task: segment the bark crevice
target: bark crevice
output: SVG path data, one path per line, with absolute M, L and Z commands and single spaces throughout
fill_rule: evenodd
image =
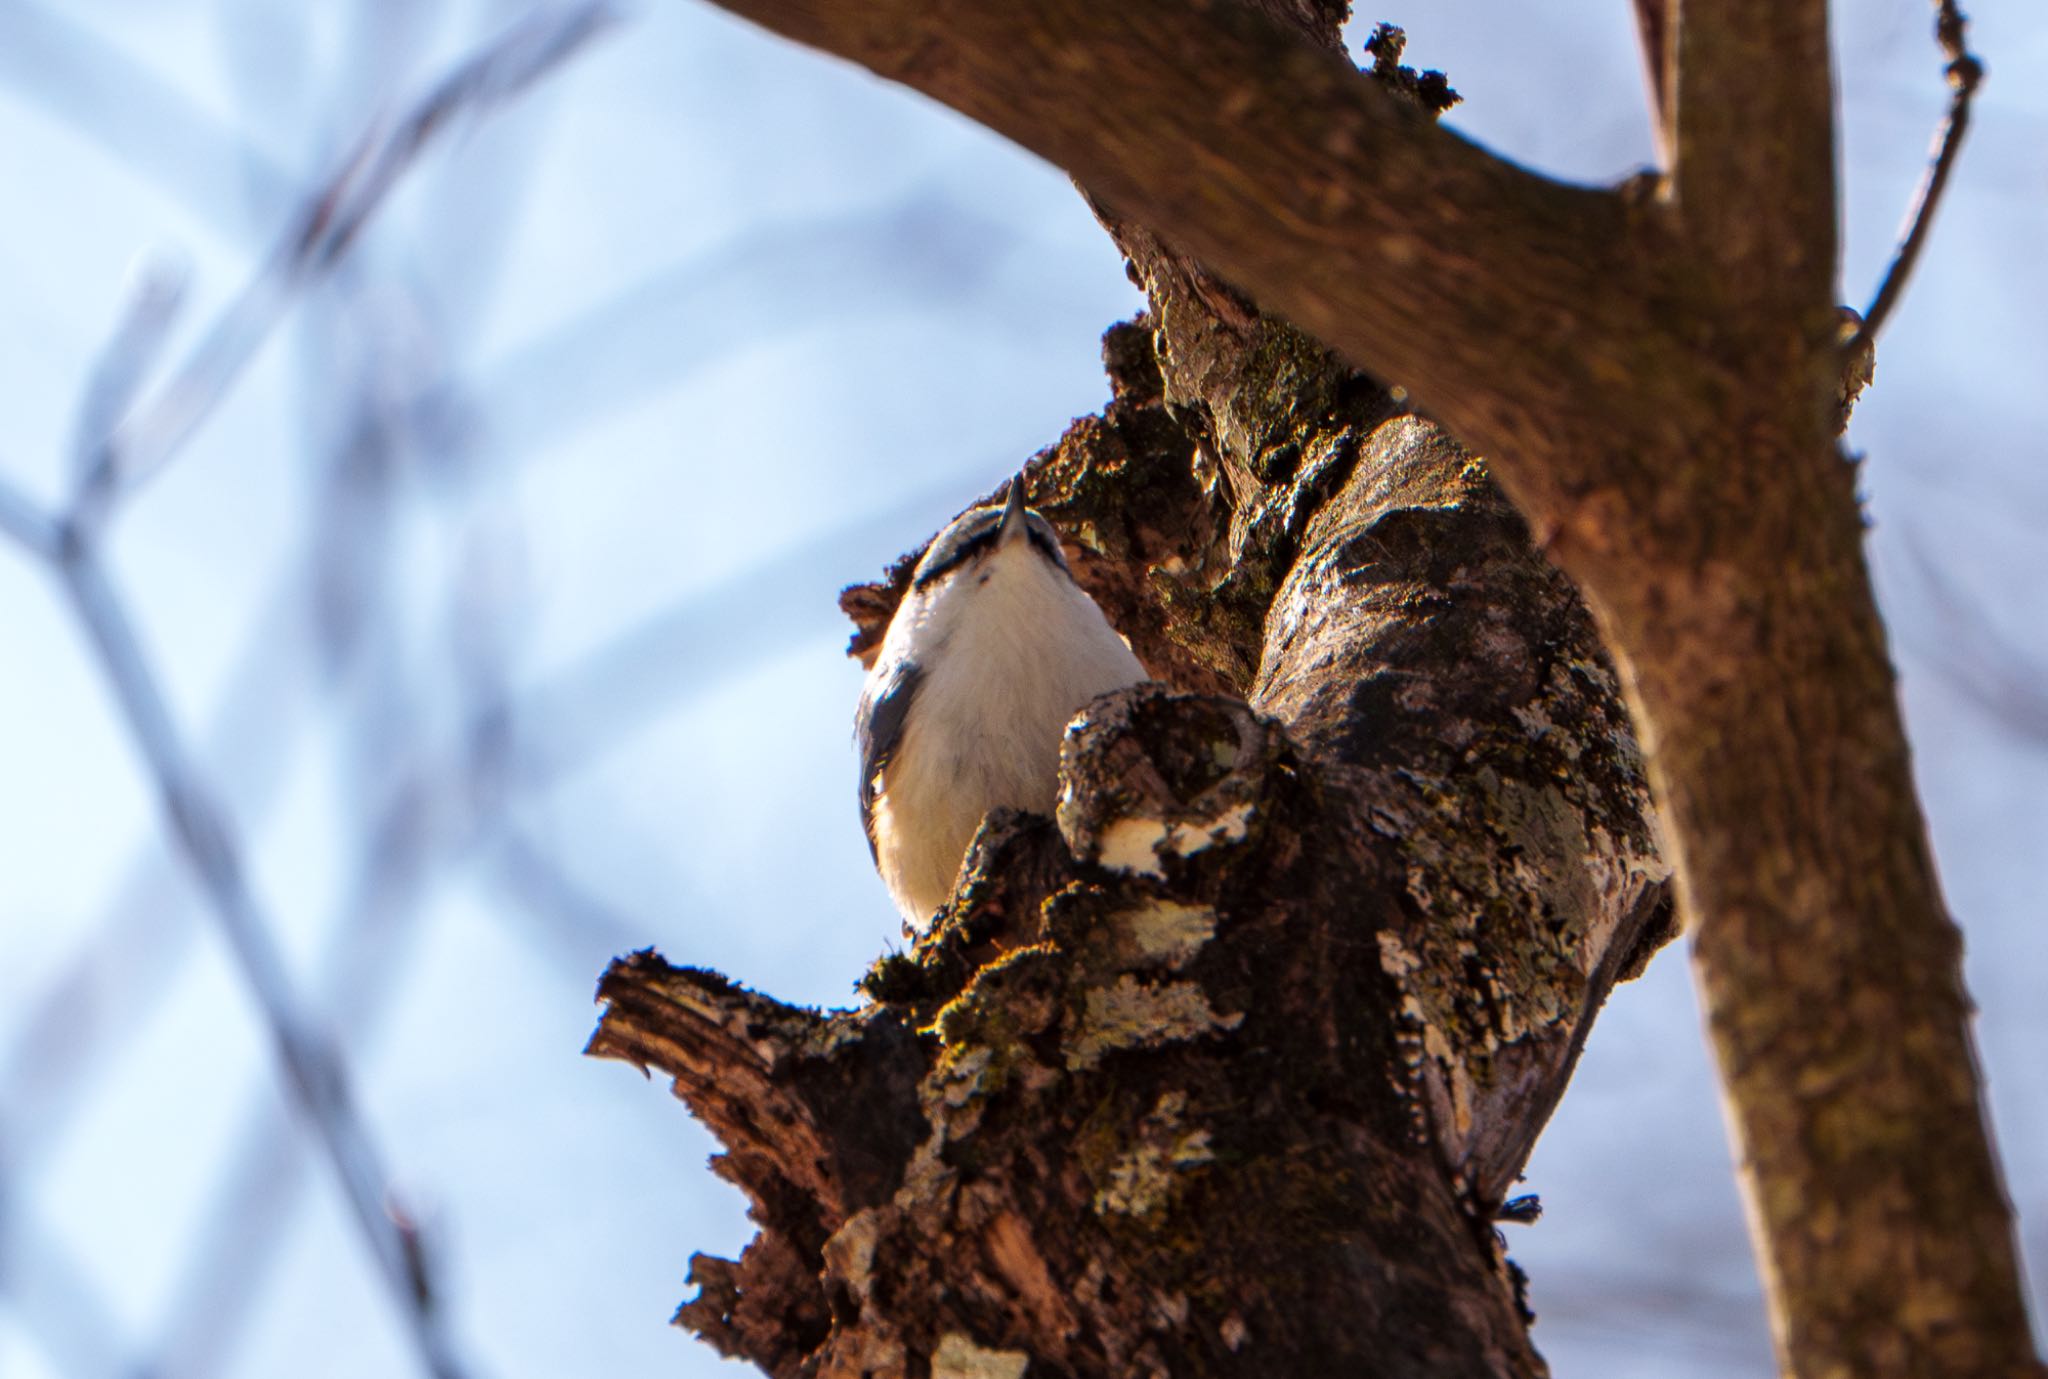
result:
M 796 1013 L 715 978 L 637 955 L 607 974 L 595 1051 L 661 1067 L 730 1147 L 718 1170 L 747 1189 L 762 1233 L 737 1264 L 698 1259 L 699 1294 L 677 1320 L 776 1375 L 935 1374 L 965 1354 L 1026 1357 L 1034 1375 L 1381 1373 L 1541 1374 L 1491 1220 L 1556 1099 L 1606 989 L 1669 929 L 1641 762 L 1588 615 L 1475 460 L 1283 322 L 1251 321 L 1244 339 L 1289 360 L 1210 361 L 1209 386 L 1239 394 L 1244 369 L 1325 375 L 1314 405 L 1290 382 L 1264 418 L 1196 406 L 1179 329 L 1207 330 L 1191 302 L 1162 301 L 1165 311 L 1108 333 L 1112 403 L 1031 462 L 1027 489 L 1069 538 L 1075 569 L 1166 680 L 1091 705 L 1064 744 L 1059 818 L 993 815 L 973 844 L 954 902 L 930 936 L 870 972 L 858 1012 Z M 858 649 L 871 646 L 901 593 L 909 555 L 879 584 L 847 592 Z M 890 1146 L 863 1179 L 835 1132 Z
M 1110 340 L 1114 401 L 1032 462 L 1028 493 L 1068 534 L 1077 573 L 1177 698 L 1121 700 L 1074 740 L 1133 774 L 1073 778 L 1058 830 L 1012 821 L 989 833 L 941 934 L 869 984 L 914 1050 L 922 1138 L 895 1199 L 848 1215 L 814 1251 L 841 1279 L 825 1339 L 734 1341 L 778 1374 L 1069 1373 L 1318 1373 L 1364 1360 L 1383 1373 L 1535 1373 L 1485 1221 L 1547 1116 L 1605 991 L 1671 929 L 1642 759 L 1680 866 L 1670 889 L 1691 924 L 1786 1369 L 1810 1375 L 2037 1374 L 2011 1226 L 1982 1114 L 1956 952 L 1917 810 L 1838 425 L 1847 401 L 1833 281 L 1832 109 L 1822 0 L 1638 9 L 1658 53 L 1659 127 L 1673 143 L 1673 174 L 1603 190 L 1551 182 L 1436 127 L 1399 81 L 1365 79 L 1332 49 L 1340 7 L 1314 0 L 1252 3 L 717 0 L 724 7 L 917 88 L 1065 167 L 1082 182 L 1151 300 L 1147 322 Z M 1148 762 L 1141 701 L 1197 740 L 1220 713 L 1273 748 L 1252 814 L 1200 816 Z M 1202 930 L 1198 979 L 1094 964 L 1082 921 Z M 1357 1050 L 1393 1051 L 1369 1083 L 1230 1084 L 1268 1046 L 1295 1050 L 1304 1078 Z M 731 1054 L 730 1081 L 662 1063 L 700 1114 L 788 1095 L 774 1076 Z M 786 1223 L 759 1198 L 763 1257 L 800 1256 L 833 1213 L 820 1194 Z M 870 649 L 909 567 L 843 600 Z M 1271 1136 L 1236 1140 L 1218 1086 Z M 1250 934 L 1315 955 L 1298 973 Z M 1252 1289 L 1230 1311 L 1204 1277 Z

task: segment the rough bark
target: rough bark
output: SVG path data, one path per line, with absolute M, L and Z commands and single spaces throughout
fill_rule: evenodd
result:
M 1819 0 L 1678 11 L 1664 72 L 1677 177 L 1604 192 L 1546 182 L 1445 133 L 1312 40 L 1328 6 L 1262 7 L 1311 31 L 1311 42 L 1237 5 L 723 0 L 726 7 L 924 90 L 1063 164 L 1091 190 L 1153 300 L 1158 386 L 1126 333 L 1111 343 L 1120 399 L 1033 466 L 1032 494 L 1076 540 L 1079 567 L 1153 667 L 1185 688 L 1248 696 L 1261 719 L 1225 699 L 1145 691 L 1103 708 L 1071 737 L 1059 830 L 1013 822 L 988 834 L 948 922 L 872 984 L 878 1007 L 820 1022 L 643 959 L 610 973 L 595 1049 L 663 1067 L 697 1111 L 750 1149 L 725 1165 L 752 1193 L 764 1232 L 738 1266 L 705 1262 L 693 1318 L 716 1340 L 782 1373 L 1326 1373 L 1339 1363 L 1400 1373 L 1533 1372 L 1485 1224 L 1555 1097 L 1600 998 L 1660 929 L 1644 796 L 1609 668 L 1567 586 L 1536 559 L 1523 528 L 1584 588 L 1647 746 L 1739 1137 L 1784 1363 L 1799 1375 L 2036 1374 L 2006 1207 L 1982 1121 L 1952 929 L 1935 887 L 1862 553 L 1852 474 L 1833 444 L 1839 386 L 1825 26 Z M 1492 464 L 1520 519 L 1472 461 L 1349 365 L 1399 381 Z M 918 1149 L 846 1185 L 839 1137 Z M 834 1121 L 824 1105 L 909 1109 L 887 1130 Z M 870 630 L 892 603 L 886 587 L 850 600 Z M 1405 1096 L 1424 1143 L 1402 1142 L 1389 1109 Z M 833 1092 L 781 1105 L 809 1077 Z
M 1589 615 L 1475 460 L 1305 335 L 1259 312 L 1194 262 L 1119 225 L 1156 310 L 1106 337 L 1114 400 L 1030 466 L 1031 497 L 1071 536 L 1075 569 L 1166 682 L 1098 704 L 1068 739 L 1059 821 L 999 818 L 982 834 L 954 909 L 929 939 L 870 975 L 871 1007 L 824 1017 L 796 1011 L 642 954 L 613 967 L 593 1051 L 660 1068 L 729 1146 L 719 1171 L 747 1189 L 763 1232 L 737 1263 L 698 1258 L 681 1322 L 772 1373 L 1305 1374 L 1540 1374 L 1491 1223 L 1563 1087 L 1600 1001 L 1671 932 L 1641 763 Z M 873 650 L 915 554 L 881 584 L 848 591 L 857 655 Z

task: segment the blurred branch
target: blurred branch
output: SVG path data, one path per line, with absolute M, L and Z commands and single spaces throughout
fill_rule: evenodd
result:
M 303 1017 L 267 921 L 250 890 L 232 831 L 192 766 L 125 609 L 109 583 L 89 537 L 68 528 L 58 568 L 159 790 L 172 832 L 203 887 L 250 990 L 260 1008 L 300 1107 L 322 1144 L 364 1236 L 381 1267 L 430 1373 L 442 1379 L 461 1375 L 434 1305 L 435 1293 L 416 1248 L 390 1198 L 387 1174 L 353 1103 L 341 1061 L 328 1041 Z
M 530 794 L 636 731 L 657 711 L 674 709 L 807 637 L 836 631 L 839 615 L 815 596 L 819 566 L 858 569 L 897 530 L 929 524 L 930 513 L 959 497 L 949 484 L 834 528 L 642 623 L 531 693 L 514 697 L 497 643 L 505 605 L 487 589 L 459 595 L 448 624 L 465 705 L 452 750 L 436 751 L 419 739 L 385 742 L 382 756 L 411 764 L 372 815 L 359 873 L 316 966 L 323 975 L 321 1007 L 350 1042 L 367 1037 L 382 1019 L 401 955 L 398 943 L 417 929 L 405 922 L 435 866 L 485 847 L 497 878 L 536 927 L 533 935 L 558 947 L 573 934 L 608 955 L 646 941 L 633 927 L 566 872 L 538 840 L 507 817 L 507 788 Z M 187 1263 L 152 1378 L 196 1376 L 218 1368 L 251 1291 L 264 1278 L 303 1181 L 292 1156 L 287 1126 L 266 1106 L 251 1113 L 209 1208 L 207 1233 Z M 486 548 L 470 560 L 471 567 L 496 563 Z M 751 591 L 744 604 L 733 596 L 737 586 Z
M 1846 351 L 1851 357 L 1870 348 L 1902 294 L 1919 257 L 1969 125 L 1972 102 L 1984 74 L 1983 65 L 1967 48 L 1966 20 L 1954 0 L 1937 0 L 1935 34 L 1947 60 L 1945 76 L 1951 91 L 1949 109 L 1936 138 L 1932 158 L 1906 219 L 1903 237 L 1875 295 Z
M 278 163 L 142 64 L 74 19 L 25 0 L 0 0 L 0 83 L 117 156 L 141 176 L 170 192 L 190 213 L 231 235 L 244 228 L 232 211 L 254 179 L 262 204 L 273 213 L 289 205 L 293 179 Z
M 106 437 L 116 430 L 148 373 L 159 357 L 186 296 L 186 274 L 178 267 L 165 261 L 146 264 L 130 293 L 112 337 L 103 348 L 80 399 L 74 430 L 73 464 L 75 481 L 84 482 Z
M 1914 648 L 1944 680 L 2016 734 L 2036 744 L 2048 744 L 2048 666 L 1999 631 L 1984 612 L 1996 601 L 1970 599 L 1944 573 L 1908 528 L 1905 545 L 1910 565 L 1930 606 L 1926 623 L 1943 631 L 1943 643 Z
M 159 471 L 222 400 L 303 284 L 335 267 L 418 155 L 466 116 L 479 117 L 511 100 L 560 64 L 611 21 L 612 11 L 602 0 L 548 10 L 518 24 L 447 75 L 393 127 L 369 134 L 295 216 L 262 268 L 218 318 L 178 371 L 148 404 L 96 439 L 74 502 L 74 515 L 84 529 L 97 528 L 121 497 Z
M 102 912 L 84 926 L 85 936 L 62 972 L 51 980 L 20 1023 L 22 1033 L 0 1076 L 0 1104 L 12 1125 L 14 1152 L 30 1164 L 63 1134 L 94 1066 L 110 1057 L 118 1032 L 143 1023 L 157 1002 L 176 990 L 175 978 L 196 929 L 197 912 L 176 874 L 173 860 L 153 838 L 113 886 Z M 310 575 L 292 577 L 256 618 L 235 659 L 205 735 L 201 760 L 220 764 L 211 772 L 223 794 L 260 815 L 294 764 L 301 720 L 314 707 L 304 613 Z
M 56 560 L 59 547 L 59 531 L 56 522 L 27 496 L 4 478 L 0 478 L 0 532 L 24 546 L 29 552 L 46 560 Z
M 480 847 L 491 853 L 498 879 L 536 926 L 533 935 L 559 948 L 581 938 L 563 971 L 580 973 L 596 954 L 626 951 L 647 938 L 579 886 L 531 839 L 482 799 L 476 786 L 494 774 L 487 732 L 471 739 L 481 753 L 468 780 L 411 781 L 391 801 L 351 903 L 332 928 L 321 961 L 324 1005 L 351 1041 L 369 1037 L 388 1011 L 403 957 L 402 942 L 419 934 L 419 925 L 409 923 L 436 865 L 445 865 Z M 215 1186 L 202 1239 L 188 1259 L 148 1379 L 193 1379 L 221 1371 L 238 1327 L 250 1314 L 246 1302 L 267 1277 L 305 1184 L 287 1122 L 266 1102 L 245 1117 L 237 1146 Z
M 1023 244 L 1016 227 L 934 189 L 883 207 L 753 227 L 693 252 L 497 356 L 474 371 L 475 412 L 489 421 L 496 444 L 515 454 L 531 454 L 658 394 L 694 370 L 718 364 L 763 341 L 784 341 L 834 323 L 858 320 L 866 330 L 923 302 L 964 319 L 983 319 L 1002 302 L 1004 311 L 1016 310 L 992 269 Z M 445 408 L 442 397 L 429 393 L 422 405 Z M 1051 300 L 1050 290 L 1028 295 L 1031 304 Z
M 73 1379 L 113 1379 L 128 1373 L 132 1348 L 123 1336 L 123 1328 L 99 1294 L 85 1267 L 33 1219 L 29 1205 L 19 1200 L 17 1184 L 0 1173 L 0 1302 L 6 1303 L 40 1347 L 54 1371 Z
M 506 788 L 531 793 L 640 728 L 654 711 L 676 708 L 804 638 L 837 628 L 838 614 L 814 596 L 819 565 L 856 567 L 897 528 L 927 524 L 931 511 L 958 497 L 951 485 L 835 528 L 732 580 L 750 589 L 749 618 L 735 622 L 732 588 L 718 585 L 643 623 L 528 695 L 513 697 L 501 658 L 490 649 L 493 600 L 472 595 L 450 619 L 471 632 L 447 640 L 459 658 L 466 708 L 451 750 L 437 751 L 418 739 L 385 743 L 388 758 L 411 763 L 373 814 L 357 879 L 316 966 L 323 975 L 321 1006 L 350 1041 L 366 1037 L 382 1018 L 410 912 L 434 867 L 482 845 L 541 937 L 557 943 L 574 932 L 609 954 L 645 940 L 565 871 L 530 833 L 505 817 Z M 211 1372 L 230 1340 L 243 1300 L 264 1276 L 300 1184 L 283 1123 L 265 1108 L 251 1114 L 206 1216 L 212 1224 L 184 1271 L 171 1333 L 155 1351 L 163 1379 Z
M 155 1348 L 149 1379 L 191 1379 L 224 1371 L 239 1330 L 251 1315 L 246 1303 L 269 1274 L 305 1182 L 289 1121 L 266 1099 L 251 1107 L 211 1194 L 204 1231 L 188 1258 L 167 1316 L 169 1331 Z M 435 866 L 464 845 L 472 823 L 465 802 L 410 778 L 388 802 L 370 837 L 348 898 L 330 927 L 316 966 L 322 976 L 318 1006 L 342 1040 L 367 1040 L 389 1010 L 410 941 L 423 935 L 416 913 Z M 415 1261 L 409 1274 L 424 1279 L 423 1266 Z
M 436 869 L 466 849 L 489 820 L 508 742 L 503 721 L 503 658 L 495 654 L 498 626 L 508 618 L 501 584 L 475 574 L 512 558 L 499 549 L 519 544 L 508 524 L 478 521 L 448 614 L 449 635 L 435 644 L 448 648 L 468 701 L 457 749 L 445 768 L 413 716 L 395 737 L 373 705 L 364 746 L 381 759 L 408 763 L 408 769 L 366 814 L 362 860 L 316 966 L 322 976 L 321 1009 L 344 1038 L 367 1038 L 388 1011 L 408 944 L 424 932 L 414 920 Z M 220 1372 L 250 1310 L 246 1304 L 268 1272 L 305 1184 L 287 1122 L 265 1101 L 246 1115 L 238 1146 L 214 1189 L 205 1232 L 188 1260 L 149 1379 L 177 1379 Z M 378 560 L 382 542 L 328 541 L 325 580 L 350 579 Z M 364 445 L 352 443 L 345 450 L 354 458 Z

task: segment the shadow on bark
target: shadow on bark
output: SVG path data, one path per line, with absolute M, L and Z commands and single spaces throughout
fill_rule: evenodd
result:
M 952 905 L 928 938 L 870 972 L 860 1010 L 802 1011 L 644 952 L 613 964 L 590 1052 L 659 1069 L 728 1148 L 714 1168 L 748 1193 L 761 1232 L 737 1263 L 697 1255 L 679 1323 L 775 1376 L 1253 1374 L 1524 1375 L 1544 1372 L 1492 1222 L 1562 1090 L 1598 1006 L 1672 931 L 1643 772 L 1611 669 L 1571 585 L 1547 565 L 1479 462 L 1310 341 L 1145 236 L 1107 219 L 1152 297 L 1154 314 L 1112 329 L 1104 345 L 1114 398 L 1029 466 L 1030 496 L 1067 534 L 1076 570 L 1161 681 L 1095 703 L 1067 732 L 1058 819 L 993 815 L 975 841 Z M 907 578 L 909 555 L 880 583 L 847 591 L 856 655 L 872 651 Z

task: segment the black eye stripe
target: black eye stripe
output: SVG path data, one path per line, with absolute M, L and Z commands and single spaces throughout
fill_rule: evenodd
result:
M 1001 512 L 993 508 L 980 510 L 961 519 L 937 538 L 927 550 L 913 577 L 913 589 L 921 590 L 992 547 L 999 535 Z M 1026 536 L 1033 546 L 1064 571 L 1067 563 L 1056 532 L 1044 518 L 1034 513 L 1027 517 Z
M 914 588 L 922 589 L 993 545 L 996 533 L 992 525 L 986 529 L 956 541 L 945 547 L 933 549 L 921 564 L 914 580 Z
M 1050 533 L 1033 524 L 1028 529 L 1029 541 L 1064 569 L 1066 563 L 1064 553 L 1058 540 Z

